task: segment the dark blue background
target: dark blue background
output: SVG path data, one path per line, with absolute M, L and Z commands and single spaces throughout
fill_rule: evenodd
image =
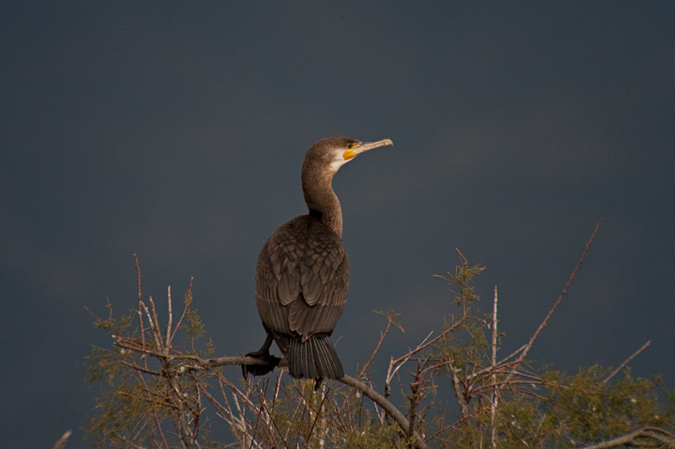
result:
M 363 140 L 392 138 L 396 146 L 370 152 L 343 168 L 333 183 L 344 209 L 344 240 L 353 265 L 350 300 L 335 334 L 347 373 L 366 361 L 385 322 L 371 310 L 397 309 L 407 333 L 393 335 L 378 358 L 373 380 L 381 382 L 388 355 L 399 355 L 442 324 L 443 316 L 452 309 L 446 283 L 432 276 L 454 270 L 458 247 L 471 262 L 488 266 L 477 282 L 488 310 L 494 284 L 499 286 L 504 355 L 526 342 L 561 290 L 597 220 L 604 217 L 603 225 L 575 284 L 530 354 L 534 364 L 572 371 L 595 362 L 616 366 L 649 339 L 653 345 L 631 363 L 634 375 L 662 374 L 672 384 L 675 305 L 673 299 L 675 204 L 675 7 L 672 2 L 453 3 L 449 2 L 343 2 L 339 4 L 287 2 L 4 2 L 0 8 L 0 340 L 2 344 L 0 439 L 4 447 L 50 447 L 63 430 L 74 429 L 69 448 L 85 447 L 82 430 L 97 390 L 85 386 L 83 360 L 92 344 L 111 345 L 102 332 L 94 330 L 84 306 L 104 315 L 107 297 L 121 315 L 137 304 L 133 253 L 140 257 L 145 294 L 164 299 L 169 284 L 179 299 L 194 275 L 195 303 L 220 354 L 238 354 L 257 348 L 264 338 L 253 300 L 254 267 L 259 248 L 278 225 L 305 211 L 298 176 L 304 152 L 318 138 L 342 134 Z

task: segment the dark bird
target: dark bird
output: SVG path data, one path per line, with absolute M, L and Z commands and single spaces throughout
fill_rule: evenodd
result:
M 338 379 L 344 375 L 342 365 L 330 340 L 331 335 L 342 313 L 347 297 L 349 282 L 349 261 L 341 239 L 343 227 L 340 203 L 331 186 L 333 177 L 340 167 L 362 153 L 372 149 L 394 144 L 388 139 L 367 143 L 345 137 L 330 137 L 319 140 L 306 153 L 302 169 L 302 188 L 309 213 L 297 217 L 278 228 L 263 246 L 257 264 L 255 286 L 257 308 L 268 337 L 259 351 L 248 354 L 274 363 L 268 349 L 274 339 L 287 360 L 290 374 L 293 378 Z M 268 372 L 273 368 L 248 365 L 246 370 L 258 376 Z

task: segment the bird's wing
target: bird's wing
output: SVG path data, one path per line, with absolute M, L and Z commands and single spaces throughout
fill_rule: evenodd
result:
M 265 326 L 276 332 L 291 334 L 295 333 L 307 337 L 316 333 L 331 332 L 337 323 L 346 302 L 349 282 L 349 262 L 339 236 L 320 223 L 304 215 L 285 224 L 272 236 L 264 246 L 259 257 L 256 275 L 256 297 L 259 312 Z
M 346 302 L 348 289 L 349 275 L 349 262 L 340 237 L 325 226 L 317 222 L 311 223 L 308 227 L 305 247 L 299 264 L 300 272 L 300 288 L 306 303 L 311 306 L 318 305 L 335 306 Z

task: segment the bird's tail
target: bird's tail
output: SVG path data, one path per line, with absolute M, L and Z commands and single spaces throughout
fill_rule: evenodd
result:
M 344 374 L 343 367 L 331 342 L 328 334 L 317 334 L 304 341 L 299 337 L 291 338 L 289 344 L 287 352 L 289 371 L 290 375 L 295 378 L 310 378 L 319 379 L 323 378 L 340 379 Z

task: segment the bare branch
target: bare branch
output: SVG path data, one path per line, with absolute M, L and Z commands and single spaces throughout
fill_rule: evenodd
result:
M 168 314 L 168 321 L 166 329 L 165 342 L 165 347 L 170 349 L 171 345 L 171 334 L 173 316 L 172 311 L 172 304 L 171 289 L 170 285 L 167 290 Z
M 52 448 L 53 449 L 62 449 L 65 447 L 72 432 L 68 430 L 58 439 Z
M 452 376 L 452 383 L 455 390 L 455 395 L 458 401 L 458 402 L 462 416 L 465 417 L 469 416 L 470 412 L 466 398 L 464 393 L 465 391 L 465 387 L 460 378 L 459 373 L 460 370 L 450 361 L 447 362 L 448 366 Z
M 505 360 L 507 360 L 520 351 L 520 355 L 515 359 L 519 362 L 523 360 L 533 345 L 535 340 L 546 325 L 553 314 L 565 296 L 584 260 L 592 242 L 602 222 L 601 218 L 597 223 L 590 237 L 586 243 L 579 259 L 576 265 L 563 288 L 559 296 L 542 322 L 526 344 L 514 353 L 508 356 Z
M 148 308 L 143 301 L 139 301 L 139 305 L 145 313 L 147 319 L 155 341 L 156 346 L 160 351 L 162 348 L 161 335 L 158 335 L 158 328 Z M 154 311 L 154 303 L 151 296 L 149 300 Z
M 604 383 L 608 382 L 622 369 L 634 358 L 638 355 L 650 345 L 651 341 L 649 340 L 640 348 L 636 351 L 621 364 L 608 376 L 604 379 Z
M 173 340 L 183 321 L 186 315 L 190 308 L 191 303 L 193 298 L 192 293 L 192 289 L 194 277 L 191 277 L 188 289 L 185 295 L 185 305 L 183 308 L 182 314 L 178 322 L 174 328 L 173 332 L 171 336 L 171 340 Z
M 498 395 L 496 367 L 497 365 L 497 339 L 498 333 L 497 329 L 498 317 L 497 311 L 498 307 L 498 289 L 495 284 L 494 291 L 493 310 L 491 332 L 492 332 L 491 353 L 492 383 L 495 385 L 492 390 L 492 395 L 490 409 L 491 447 L 496 449 L 496 416 L 498 401 L 499 400 Z
M 373 361 L 375 356 L 379 350 L 383 341 L 388 334 L 393 323 L 393 317 L 391 313 L 386 315 L 388 321 L 385 330 L 381 332 L 380 338 L 374 350 L 369 359 L 363 367 L 358 376 L 359 379 L 363 377 L 367 368 Z M 376 312 L 376 313 L 384 315 L 383 313 Z M 399 327 L 401 330 L 403 329 Z

